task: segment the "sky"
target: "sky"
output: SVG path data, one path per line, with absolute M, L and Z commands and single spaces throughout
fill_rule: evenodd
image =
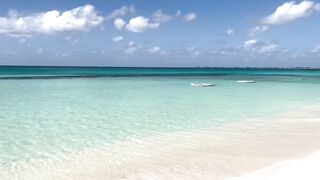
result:
M 93 1 L 79 0 L 68 1 L 58 0 L 32 0 L 28 1 L 12 0 L 1 0 L 0 7 L 0 65 L 74 66 L 122 66 L 129 67 L 133 66 L 190 67 L 320 67 L 320 1 L 306 1 L 256 0 L 252 1 L 238 0 L 166 0 L 157 1 L 137 0 L 97 0 Z

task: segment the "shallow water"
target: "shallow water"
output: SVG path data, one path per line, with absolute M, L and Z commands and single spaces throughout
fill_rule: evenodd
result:
M 54 158 L 62 154 L 66 155 L 84 151 L 88 149 L 105 147 L 118 143 L 166 134 L 204 129 L 209 127 L 213 130 L 231 123 L 247 123 L 251 120 L 272 121 L 271 117 L 277 114 L 299 110 L 305 107 L 310 107 L 320 104 L 320 72 L 316 70 L 232 69 L 184 69 L 106 68 L 26 68 L 0 67 L 1 77 L 6 77 L 0 80 L 0 163 L 3 168 L 10 167 L 17 164 L 28 163 L 34 160 Z M 193 82 L 214 83 L 215 87 L 194 87 L 189 85 Z M 236 80 L 255 80 L 257 83 L 237 83 Z M 63 78 L 38 79 L 38 76 L 58 76 Z M 27 77 L 33 77 L 33 79 L 15 79 L 11 77 Z M 98 78 L 85 78 L 99 74 Z M 113 77 L 114 73 L 118 77 Z

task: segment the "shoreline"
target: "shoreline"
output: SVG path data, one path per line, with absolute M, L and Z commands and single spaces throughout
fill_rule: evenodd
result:
M 246 179 L 248 173 L 254 173 L 260 169 L 272 166 L 273 164 L 292 159 L 299 158 L 317 151 L 320 149 L 320 142 L 313 141 L 320 138 L 320 133 L 318 130 L 320 126 L 319 112 L 314 108 L 313 114 L 307 111 L 300 114 L 294 113 L 293 114 L 287 113 L 285 115 L 273 120 L 260 119 L 237 123 L 231 123 L 221 127 L 198 130 L 184 131 L 177 132 L 123 142 L 116 143 L 109 147 L 97 148 L 90 148 L 81 152 L 72 154 L 64 154 L 55 158 L 39 160 L 35 160 L 29 163 L 18 164 L 8 169 L 0 169 L 0 175 L 4 180 L 9 179 L 109 179 L 216 179 L 224 179 L 237 177 Z
M 266 167 L 263 168 L 256 171 L 245 174 L 239 177 L 231 178 L 227 179 L 230 180 L 285 180 L 283 179 L 297 180 L 305 179 L 312 180 L 319 180 L 320 178 L 320 173 L 318 168 L 320 167 L 320 151 L 316 151 L 315 153 L 310 154 L 307 156 L 302 158 L 289 160 L 286 160 L 278 162 L 270 166 Z

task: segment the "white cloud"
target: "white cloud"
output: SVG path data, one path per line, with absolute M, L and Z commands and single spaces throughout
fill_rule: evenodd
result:
M 106 18 L 105 16 L 105 20 L 109 20 L 124 16 L 128 14 L 134 14 L 136 10 L 134 6 L 132 5 L 128 6 L 124 6 L 120 7 L 122 8 L 116 9 L 110 13 Z
M 158 10 L 154 12 L 152 16 L 152 21 L 155 22 L 161 23 L 166 22 L 171 20 L 173 18 L 169 15 L 165 14 L 160 10 Z
M 257 26 L 251 29 L 249 33 L 250 36 L 253 36 L 259 34 L 259 33 L 263 33 L 269 30 L 269 26 L 268 26 L 262 25 L 264 26 Z
M 261 42 L 256 39 L 250 39 L 252 40 L 245 41 L 243 46 L 245 50 L 246 50 L 259 53 L 270 53 L 275 52 L 279 50 L 278 47 L 279 47 L 278 44 L 274 43 L 269 43 Z
M 278 44 L 277 44 L 271 43 L 273 44 L 266 44 L 261 46 L 258 52 L 261 53 L 268 53 L 275 52 L 278 48 Z
M 112 40 L 114 42 L 119 42 L 123 40 L 124 38 L 121 36 L 116 36 L 118 37 L 113 37 Z
M 262 24 L 275 25 L 288 23 L 295 20 L 299 18 L 305 17 L 309 15 L 315 10 L 317 9 L 319 5 L 314 3 L 313 1 L 302 1 L 301 3 L 297 4 L 296 5 L 295 1 L 291 1 L 285 3 L 277 8 L 274 13 L 266 17 L 262 20 Z
M 98 15 L 98 14 L 95 10 L 94 6 L 90 5 L 86 5 L 79 7 L 75 8 L 68 11 L 62 12 L 55 10 L 50 11 L 41 13 L 37 13 L 32 15 L 26 16 L 21 16 L 17 13 L 9 13 L 7 17 L 0 17 L 0 33 L 3 34 L 14 37 L 29 37 L 37 33 L 50 34 L 50 33 L 70 31 L 86 31 L 90 29 L 99 25 L 103 21 L 103 17 Z
M 181 13 L 179 9 L 175 15 L 164 14 L 162 10 L 156 10 L 150 17 L 150 18 L 142 16 L 139 16 L 131 18 L 127 24 L 122 18 L 116 18 L 113 24 L 116 28 L 120 30 L 125 28 L 126 29 L 131 32 L 140 33 L 138 32 L 143 32 L 149 29 L 154 29 L 158 28 L 161 24 L 169 21 L 180 16 Z M 198 16 L 194 13 L 188 13 L 190 14 L 183 15 L 182 18 L 186 21 L 191 21 L 196 19 L 197 17 Z M 126 14 L 124 10 L 123 12 L 119 10 L 118 15 L 119 17 L 120 15 L 121 14 Z
M 184 18 L 186 21 L 192 21 L 196 19 L 197 17 L 196 13 L 189 13 L 185 15 Z
M 146 18 L 142 16 L 140 16 L 130 19 L 129 23 L 126 25 L 126 29 L 129 31 L 137 33 L 147 31 L 145 30 L 151 29 L 155 29 L 159 27 L 160 25 L 161 24 L 156 22 L 154 23 L 150 23 L 149 18 Z
M 236 32 L 232 29 L 227 29 L 226 33 L 228 34 L 226 35 L 234 35 L 235 33 Z
M 161 48 L 157 46 L 153 47 L 148 50 L 149 53 L 154 54 L 160 52 Z
M 116 19 L 115 20 L 113 24 L 118 30 L 124 29 L 123 28 L 125 25 L 126 24 L 124 20 L 120 18 L 118 18 Z
M 269 30 L 271 25 L 278 25 L 288 23 L 300 18 L 306 17 L 313 13 L 317 11 L 320 11 L 320 3 L 315 3 L 311 1 L 306 0 L 299 3 L 297 3 L 294 1 L 287 2 L 278 7 L 277 8 L 272 14 L 264 18 L 260 21 L 260 25 L 257 26 L 249 30 L 249 36 L 255 36 L 260 33 L 263 33 Z
M 249 48 L 253 46 L 257 43 L 257 39 L 250 39 L 252 40 L 245 41 L 244 44 L 244 48 Z

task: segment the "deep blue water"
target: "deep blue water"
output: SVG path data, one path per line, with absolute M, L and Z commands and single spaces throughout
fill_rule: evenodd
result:
M 143 68 L 139 67 L 137 68 L 115 67 L 52 67 L 14 66 L 0 66 L 0 77 L 3 78 L 22 77 L 27 76 L 30 78 L 35 78 L 39 76 L 50 78 L 51 76 L 68 77 L 98 77 L 127 76 L 217 76 L 240 75 L 253 75 L 268 76 L 272 75 L 283 76 L 320 76 L 320 69 L 292 69 L 252 68 Z

